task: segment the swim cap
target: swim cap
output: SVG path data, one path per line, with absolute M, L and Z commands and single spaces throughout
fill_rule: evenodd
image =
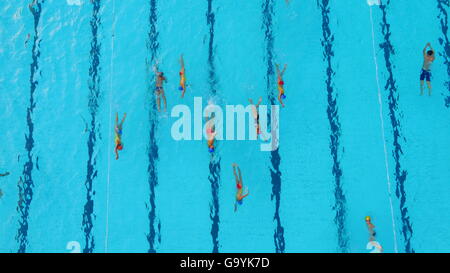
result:
M 180 75 L 183 75 L 183 72 L 179 72 Z
M 184 88 L 181 86 L 178 88 L 180 91 L 183 91 Z
M 366 216 L 365 219 L 366 221 L 370 221 L 371 220 L 370 216 Z
M 118 145 L 117 149 L 120 150 L 124 149 L 123 148 L 123 145 Z
M 284 81 L 279 81 L 279 85 L 284 85 Z
M 287 96 L 283 94 L 281 97 L 283 99 L 287 98 L 285 97 Z

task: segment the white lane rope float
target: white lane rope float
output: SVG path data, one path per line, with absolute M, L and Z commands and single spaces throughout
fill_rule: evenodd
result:
M 384 155 L 386 172 L 388 191 L 390 206 L 392 226 L 394 242 L 394 249 L 397 254 L 398 252 L 396 229 L 395 219 L 393 206 L 391 186 L 390 177 L 389 165 L 388 160 L 388 156 L 386 144 L 385 132 L 383 116 L 383 105 L 380 86 L 378 68 L 376 53 L 375 44 L 375 38 L 373 18 L 372 11 L 372 5 L 369 6 L 370 12 L 370 16 L 372 35 L 373 57 L 375 66 L 376 74 L 376 80 L 378 91 L 379 112 L 380 116 L 381 126 L 381 132 L 383 141 L 384 151 Z
M 110 72 L 110 82 L 109 105 L 109 129 L 108 148 L 107 152 L 108 158 L 108 171 L 107 175 L 106 196 L 106 220 L 105 241 L 105 253 L 109 252 L 108 251 L 108 246 L 109 224 L 109 198 L 110 178 L 111 156 L 109 153 L 111 152 L 112 130 L 111 123 L 112 125 L 112 98 L 113 86 L 114 56 L 114 50 L 115 28 L 115 0 L 112 0 L 113 4 L 113 13 L 112 19 L 113 21 L 112 26 L 111 49 Z

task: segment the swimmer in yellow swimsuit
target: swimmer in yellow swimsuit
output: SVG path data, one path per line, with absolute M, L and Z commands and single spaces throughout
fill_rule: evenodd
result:
M 186 91 L 186 82 L 185 71 L 185 67 L 183 57 L 183 55 L 181 55 L 180 59 L 181 69 L 179 73 L 180 75 L 180 83 L 179 90 L 183 92 L 182 93 L 181 98 L 183 98 Z
M 283 69 L 284 70 L 280 71 L 279 66 L 280 65 L 276 64 L 277 77 L 278 89 L 279 93 L 278 95 L 278 99 L 280 103 L 282 106 L 283 107 L 285 106 L 282 100 L 286 98 L 284 87 L 283 75 L 286 70 L 287 66 L 287 64 L 285 64 Z
M 237 209 L 237 205 L 242 205 L 243 203 L 243 199 L 249 195 L 249 192 L 247 188 L 246 189 L 246 194 L 243 194 L 243 182 L 241 172 L 239 166 L 235 163 L 232 164 L 233 169 L 233 173 L 235 177 L 236 185 L 237 189 L 236 198 L 236 202 L 234 207 L 234 211 L 238 210 Z M 236 173 L 236 169 L 237 167 L 238 174 Z
M 123 118 L 119 124 L 118 121 L 118 113 L 116 113 L 115 128 L 115 147 L 116 161 L 117 159 L 118 161 L 119 157 L 118 151 L 123 149 L 123 144 L 121 140 L 122 134 L 123 124 L 125 120 L 126 116 L 126 112 L 123 117 Z

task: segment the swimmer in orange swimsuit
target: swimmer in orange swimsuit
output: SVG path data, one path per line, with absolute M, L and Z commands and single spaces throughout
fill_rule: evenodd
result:
M 183 55 L 181 55 L 180 59 L 181 69 L 179 73 L 180 75 L 180 83 L 179 90 L 183 92 L 182 93 L 181 98 L 183 98 L 186 91 L 186 82 L 185 71 L 185 67 L 183 57 Z
M 257 104 L 255 105 L 254 105 L 252 100 L 250 97 L 249 101 L 252 106 L 252 112 L 255 122 L 256 131 L 257 135 L 260 135 L 261 133 L 259 117 L 259 113 L 258 108 L 262 101 L 262 97 L 260 97 Z
M 239 166 L 235 163 L 232 164 L 233 170 L 234 176 L 235 176 L 237 191 L 236 198 L 236 202 L 234 207 L 234 211 L 238 210 L 237 209 L 237 205 L 242 205 L 243 203 L 243 199 L 249 195 L 249 192 L 247 188 L 246 191 L 247 193 L 243 195 L 243 182 L 241 172 Z M 238 174 L 236 173 L 236 167 L 238 171 Z
M 205 117 L 207 121 L 206 129 L 207 139 L 208 150 L 211 154 L 212 153 L 215 151 L 214 143 L 216 134 L 215 127 L 214 123 L 207 123 L 212 119 L 214 119 L 215 115 L 216 114 L 212 113 L 211 117 Z
M 281 72 L 277 63 L 276 65 L 277 79 L 279 95 L 278 93 L 278 99 L 280 103 L 282 106 L 283 107 L 285 106 L 282 100 L 286 98 L 284 87 L 283 75 L 286 70 L 287 66 L 287 64 L 285 64 L 283 69 Z
M 125 120 L 126 116 L 126 112 L 123 117 L 123 118 L 119 124 L 118 121 L 118 113 L 116 113 L 115 128 L 115 148 L 116 160 L 120 159 L 119 158 L 119 156 L 118 151 L 123 149 L 123 144 L 121 140 L 123 124 Z

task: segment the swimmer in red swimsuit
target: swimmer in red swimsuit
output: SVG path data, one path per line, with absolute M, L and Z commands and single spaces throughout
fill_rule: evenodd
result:
M 237 205 L 242 205 L 243 203 L 243 199 L 249 195 L 249 192 L 247 188 L 246 191 L 247 193 L 243 195 L 243 182 L 241 172 L 239 166 L 235 163 L 232 164 L 233 170 L 234 176 L 235 176 L 237 191 L 236 198 L 236 202 L 234 208 L 235 212 L 237 209 Z M 238 175 L 236 172 L 236 167 L 238 171 Z

